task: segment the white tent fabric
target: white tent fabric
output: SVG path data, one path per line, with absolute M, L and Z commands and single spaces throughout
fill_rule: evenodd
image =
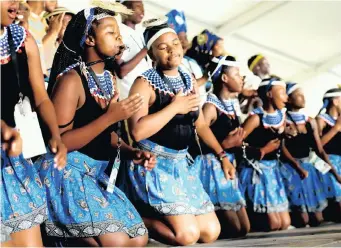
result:
M 217 0 L 145 0 L 145 18 L 162 16 L 172 9 L 179 9 L 185 12 L 188 24 L 188 35 L 190 39 L 206 28 L 224 38 L 226 51 L 234 56 L 245 65 L 244 71 L 248 71 L 246 66 L 248 58 L 255 54 L 261 53 L 269 59 L 271 66 L 271 72 L 287 80 L 300 83 L 305 90 L 307 103 L 306 113 L 314 117 L 322 104 L 322 96 L 325 91 L 341 83 L 341 1 L 285 1 Z M 88 0 L 77 0 L 73 1 L 59 0 L 59 5 L 78 11 L 89 6 Z

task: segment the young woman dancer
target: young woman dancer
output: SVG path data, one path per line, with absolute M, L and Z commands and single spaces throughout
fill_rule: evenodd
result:
M 322 176 L 322 181 L 324 186 L 324 190 L 330 200 L 331 205 L 327 210 L 330 214 L 332 220 L 339 222 L 341 222 L 341 149 L 340 143 L 341 141 L 341 89 L 337 88 L 326 91 L 323 100 L 324 104 L 317 119 L 322 144 L 329 158 L 335 169 L 332 169 L 332 173 L 328 173 Z
M 318 133 L 318 129 L 315 120 L 310 118 L 299 110 L 305 108 L 305 98 L 302 90 L 297 83 L 287 83 L 287 93 L 288 97 L 287 109 L 287 123 L 285 143 L 284 145 L 296 161 L 296 164 L 285 164 L 281 167 L 284 183 L 285 184 L 290 205 L 292 221 L 293 225 L 297 227 L 304 227 L 308 224 L 312 226 L 316 226 L 323 222 L 322 211 L 327 207 L 327 199 L 321 182 L 319 176 L 320 172 L 315 167 L 317 162 L 322 159 L 317 160 L 316 154 L 323 159 L 326 163 L 330 164 L 328 157 L 324 150 Z
M 133 95 L 139 92 L 145 100 L 141 109 L 129 119 L 131 134 L 138 146 L 148 150 L 157 155 L 157 164 L 154 170 L 150 172 L 140 166 L 132 165 L 129 174 L 134 187 L 134 197 L 139 210 L 148 209 L 141 214 L 147 218 L 145 222 L 150 231 L 170 244 L 177 245 L 190 245 L 198 241 L 203 242 L 212 242 L 217 239 L 220 232 L 219 222 L 214 212 L 214 208 L 199 179 L 189 168 L 188 155 L 187 149 L 196 133 L 200 136 L 203 141 L 213 150 L 221 160 L 226 179 L 234 178 L 235 170 L 204 120 L 202 113 L 199 109 L 200 100 L 195 88 L 195 84 L 190 75 L 179 69 L 183 55 L 182 47 L 178 37 L 174 30 L 168 27 L 167 20 L 154 19 L 146 22 L 145 40 L 151 57 L 156 62 L 156 68 L 148 70 L 139 78 L 135 82 L 129 94 Z
M 231 163 L 235 163 L 235 155 L 241 148 L 244 134 L 239 122 L 235 106 L 235 95 L 241 92 L 243 83 L 242 78 L 239 73 L 239 66 L 234 57 L 230 56 L 213 58 L 208 68 L 208 73 L 213 84 L 213 93 L 210 93 L 203 107 L 203 112 L 206 123 L 209 125 L 213 133 L 224 149 Z M 237 177 L 233 180 L 226 180 L 219 160 L 205 144 L 201 144 L 202 151 L 195 146 L 195 152 L 196 158 L 195 169 L 200 177 L 202 183 L 212 202 L 215 206 L 216 213 L 220 221 L 222 228 L 221 237 L 239 237 L 244 236 L 250 231 L 250 225 L 246 210 L 246 203 L 239 189 L 239 183 Z
M 119 4 L 107 4 L 107 9 L 97 7 L 83 10 L 72 19 L 66 30 L 62 45 L 58 49 L 51 72 L 50 86 L 52 90 L 52 100 L 56 109 L 61 136 L 68 149 L 68 156 L 67 165 L 63 171 L 59 172 L 45 167 L 51 162 L 47 155 L 41 169 L 41 175 L 47 188 L 49 218 L 46 224 L 46 231 L 48 235 L 56 237 L 69 237 L 68 242 L 84 242 L 88 245 L 95 246 L 145 246 L 148 241 L 147 231 L 140 216 L 126 197 L 115 185 L 114 177 L 121 160 L 131 159 L 143 166 L 148 170 L 154 167 L 155 158 L 148 153 L 139 151 L 128 146 L 121 139 L 121 130 L 123 126 L 120 121 L 129 117 L 140 109 L 143 103 L 142 96 L 136 94 L 118 103 L 118 95 L 112 74 L 105 69 L 105 61 L 113 59 L 122 52 L 122 42 L 118 26 L 114 14 L 127 10 Z M 108 160 L 114 160 L 113 169 L 109 183 L 104 171 L 108 165 Z
M 279 149 L 261 156 L 261 158 L 255 158 L 244 153 L 244 159 L 241 165 L 242 169 L 239 175 L 242 192 L 244 193 L 248 206 L 252 227 L 255 229 L 261 228 L 267 231 L 273 231 L 281 229 L 286 229 L 290 224 L 290 217 L 288 211 L 288 202 L 283 182 L 280 174 L 279 165 Z M 258 94 L 263 102 L 263 112 L 258 114 L 251 115 L 244 123 L 245 139 L 249 146 L 263 148 L 269 141 L 273 141 L 273 145 L 279 146 L 284 134 L 285 122 L 285 104 L 287 101 L 285 83 L 274 78 L 263 80 L 258 90 Z M 261 223 L 261 227 L 256 225 Z M 244 144 L 243 149 L 246 149 Z
M 1 116 L 3 121 L 11 128 L 18 127 L 15 118 L 15 109 L 22 109 L 21 101 L 27 96 L 31 105 L 37 112 L 39 117 L 48 128 L 49 144 L 52 151 L 56 154 L 52 161 L 52 166 L 56 166 L 60 169 L 65 166 L 66 154 L 66 149 L 60 137 L 57 124 L 55 112 L 52 104 L 45 90 L 43 75 L 40 64 L 38 48 L 33 38 L 24 28 L 13 23 L 16 17 L 19 6 L 19 2 L 13 1 L 1 1 L 1 34 L 0 38 L 1 54 Z M 40 225 L 46 218 L 46 208 L 45 191 L 41 182 L 37 171 L 30 161 L 26 160 L 21 153 L 9 154 L 2 149 L 1 158 L 2 158 L 1 167 L 1 219 L 2 231 L 8 234 L 7 237 L 13 240 L 1 244 L 4 246 L 42 246 L 40 230 Z M 6 128 L 2 122 L 1 127 Z M 30 140 L 24 140 L 24 142 L 30 142 Z M 26 131 L 30 132 L 32 127 Z M 6 241 L 2 239 L 1 242 Z

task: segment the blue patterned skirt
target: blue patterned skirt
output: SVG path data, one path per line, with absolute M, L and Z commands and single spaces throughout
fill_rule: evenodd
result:
M 240 185 L 241 191 L 245 197 L 248 204 L 250 204 L 254 212 L 260 213 L 284 212 L 288 211 L 288 207 L 289 205 L 285 190 L 285 187 L 280 173 L 278 161 L 276 160 L 268 160 L 254 161 L 252 165 L 244 159 L 240 165 L 242 169 L 239 175 Z
M 289 202 L 291 208 L 295 208 L 302 212 L 310 212 L 308 213 L 322 212 L 327 206 L 327 199 L 320 179 L 318 174 L 321 174 L 315 169 L 314 165 L 308 162 L 308 159 L 297 159 L 303 169 L 309 173 L 308 177 L 302 180 L 296 170 L 289 164 L 282 164 L 280 168 Z
M 218 210 L 239 211 L 241 208 L 246 206 L 244 198 L 239 188 L 239 181 L 237 176 L 234 180 L 226 180 L 224 173 L 221 167 L 221 163 L 214 154 L 209 154 L 196 157 L 194 169 L 199 176 L 205 190 L 209 195 L 211 200 L 215 207 L 216 212 Z M 227 154 L 231 163 L 233 163 L 234 159 L 234 154 Z
M 324 191 L 327 196 L 327 198 L 333 199 L 337 202 L 341 202 L 341 184 L 337 182 L 334 176 L 330 173 L 326 173 L 325 175 L 320 174 L 322 183 L 324 187 Z M 337 173 L 341 176 L 341 156 L 337 155 L 329 154 L 329 158 L 331 162 L 335 168 Z
M 46 187 L 47 192 L 48 220 L 46 223 L 46 231 L 49 236 L 64 237 L 87 237 L 98 236 L 109 233 L 123 232 L 132 237 L 142 236 L 146 234 L 147 230 L 140 216 L 134 207 L 124 194 L 119 189 L 115 187 L 114 192 L 110 193 L 105 190 L 108 183 L 108 176 L 103 172 L 109 163 L 106 161 L 97 161 L 79 152 L 75 151 L 67 154 L 67 165 L 63 170 L 59 171 L 53 168 L 53 160 L 50 153 L 42 157 L 42 164 L 40 170 L 40 176 Z
M 133 186 L 132 196 L 137 205 L 146 205 L 152 208 L 158 215 L 166 216 L 190 214 L 197 215 L 205 214 L 214 211 L 214 207 L 203 187 L 198 177 L 189 167 L 188 154 L 187 149 L 178 151 L 166 148 L 156 144 L 148 140 L 142 140 L 138 145 L 141 149 L 149 151 L 153 153 L 157 156 L 157 163 L 155 167 L 152 171 L 147 171 L 143 166 L 132 163 L 128 173 Z
M 28 160 L 24 159 L 22 155 L 15 157 L 9 157 L 1 148 L 1 180 L 0 184 L 1 192 L 1 243 L 9 239 L 11 233 L 29 229 L 44 222 L 47 217 L 45 190 L 41 181 L 38 173 L 34 164 Z

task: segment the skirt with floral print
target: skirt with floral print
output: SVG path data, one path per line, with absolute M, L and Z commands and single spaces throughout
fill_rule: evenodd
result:
M 324 175 L 320 174 L 321 180 L 323 184 L 325 194 L 327 195 L 327 198 L 335 200 L 337 202 L 341 202 L 341 185 L 335 178 L 331 173 L 327 173 Z M 337 155 L 329 154 L 329 158 L 337 173 L 337 174 L 341 176 L 341 156 Z
M 142 166 L 132 163 L 131 164 L 128 174 L 133 187 L 132 197 L 137 206 L 141 207 L 146 205 L 152 209 L 155 213 L 164 216 L 180 215 L 187 214 L 200 215 L 215 211 L 214 207 L 210 200 L 201 183 L 199 178 L 195 173 L 195 171 L 190 169 L 189 156 L 187 149 L 178 151 L 161 146 L 148 140 L 144 140 L 138 143 L 139 148 L 152 152 L 156 155 L 157 161 L 155 168 L 149 172 Z
M 40 170 L 40 175 L 43 182 L 46 187 L 47 194 L 48 219 L 46 222 L 46 231 L 49 236 L 64 237 L 87 237 L 98 236 L 109 233 L 123 232 L 132 237 L 142 236 L 146 234 L 147 230 L 140 216 L 134 207 L 122 191 L 115 187 L 114 192 L 110 193 L 105 190 L 108 183 L 108 176 L 104 173 L 109 161 L 97 161 L 79 152 L 75 151 L 67 154 L 67 166 L 61 171 L 53 168 L 53 161 L 51 153 L 41 157 L 42 163 Z
M 253 161 L 253 166 L 250 162 L 243 160 L 240 165 L 242 168 L 239 177 L 241 190 L 249 206 L 254 212 L 259 213 L 284 212 L 288 211 L 289 204 L 285 190 L 285 188 L 279 168 L 279 162 L 276 160 L 269 160 Z
M 308 213 L 322 212 L 327 206 L 327 200 L 319 175 L 320 174 L 315 168 L 313 164 L 309 163 L 303 159 L 299 159 L 300 164 L 302 168 L 308 172 L 308 177 L 302 180 L 296 170 L 289 164 L 282 164 L 280 169 L 286 189 L 286 191 L 291 209 L 295 208 L 296 209 L 301 212 L 310 212 Z
M 1 149 L 1 180 L 0 184 L 1 196 L 1 243 L 9 239 L 11 233 L 29 229 L 44 222 L 47 216 L 45 190 L 35 166 L 30 160 L 27 160 L 21 155 L 17 157 L 9 157 L 6 152 Z
M 242 208 L 246 206 L 244 198 L 239 188 L 239 181 L 237 176 L 234 180 L 226 180 L 224 173 L 221 166 L 221 162 L 218 160 L 214 154 L 205 154 L 207 155 L 197 156 L 194 168 L 199 176 L 205 190 L 209 195 L 211 200 L 215 207 L 215 210 L 219 210 L 238 211 Z M 235 158 L 233 154 L 227 154 L 231 163 L 233 163 Z

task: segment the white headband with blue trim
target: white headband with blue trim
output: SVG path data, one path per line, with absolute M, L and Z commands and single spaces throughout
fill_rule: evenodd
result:
M 226 66 L 237 67 L 239 68 L 240 66 L 240 62 L 234 61 L 230 61 L 226 60 L 227 56 L 224 56 L 220 58 L 214 57 L 211 61 L 217 64 L 217 65 L 214 71 L 211 74 L 210 72 L 208 73 L 209 79 L 208 81 L 211 81 L 212 77 L 221 69 L 221 66 L 226 65 Z
M 337 97 L 341 97 L 341 90 L 340 92 L 336 92 L 326 93 L 323 98 L 330 98 Z
M 298 89 L 302 88 L 297 84 L 293 85 L 287 92 L 287 95 L 290 95 L 291 94 Z

